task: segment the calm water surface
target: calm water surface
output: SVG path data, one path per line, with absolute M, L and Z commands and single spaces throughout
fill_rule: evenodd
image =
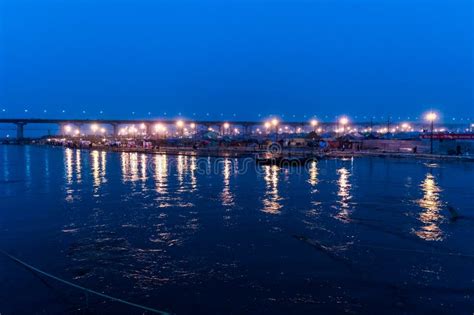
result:
M 282 169 L 266 166 L 257 167 L 245 159 L 222 159 L 106 152 L 23 146 L 0 146 L 0 248 L 41 269 L 81 285 L 138 303 L 177 314 L 310 313 L 389 314 L 393 313 L 472 314 L 474 310 L 474 164 L 369 158 L 324 160 L 310 165 L 305 169 Z M 0 314 L 24 314 L 143 313 L 135 309 L 91 296 L 87 300 L 83 293 L 33 273 L 0 255 Z M 447 205 L 457 208 L 460 218 L 453 221 Z

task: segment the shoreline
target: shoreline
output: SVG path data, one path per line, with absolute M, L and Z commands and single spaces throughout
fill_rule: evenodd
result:
M 196 156 L 203 157 L 230 158 L 241 158 L 250 157 L 255 158 L 260 155 L 268 154 L 267 150 L 237 147 L 233 148 L 202 148 L 194 149 L 191 147 L 164 147 L 157 149 L 133 148 L 121 148 L 105 146 L 79 147 L 56 146 L 52 145 L 36 144 L 29 144 L 31 145 L 45 147 L 53 147 L 77 149 L 107 151 L 105 152 L 128 153 L 163 154 L 170 155 Z M 322 159 L 345 158 L 375 157 L 384 158 L 415 159 L 426 160 L 453 161 L 474 162 L 474 156 L 466 156 L 446 155 L 422 153 L 412 153 L 398 152 L 367 150 L 342 150 L 325 151 L 301 149 L 297 150 L 293 149 L 283 149 L 279 156 L 286 158 L 295 157 L 303 158 L 302 157 Z M 25 145 L 23 144 L 0 144 L 1 145 Z

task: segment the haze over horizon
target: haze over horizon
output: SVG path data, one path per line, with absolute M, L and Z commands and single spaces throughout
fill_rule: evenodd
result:
M 201 119 L 215 119 L 256 120 L 273 114 L 293 120 L 304 120 L 314 115 L 329 120 L 337 115 L 414 118 L 429 109 L 436 109 L 445 117 L 474 120 L 473 71 L 473 13 L 471 1 L 461 0 L 454 2 L 434 0 L 291 1 L 287 0 L 273 1 L 83 1 L 67 2 L 57 1 L 5 0 L 1 4 L 0 53 L 0 117 L 35 117 L 120 118 L 183 117 Z

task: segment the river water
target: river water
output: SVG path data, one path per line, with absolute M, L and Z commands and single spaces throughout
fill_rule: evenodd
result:
M 256 166 L 252 160 L 120 153 L 28 146 L 0 146 L 0 249 L 46 272 L 88 288 L 174 314 L 232 314 L 253 313 L 286 314 L 290 313 L 407 314 L 423 313 L 470 314 L 474 311 L 474 164 L 467 162 L 433 162 L 422 160 L 367 158 L 322 160 L 300 168 L 279 168 L 275 166 Z M 23 314 L 144 313 L 136 308 L 90 295 L 33 272 L 0 254 L 0 314 Z

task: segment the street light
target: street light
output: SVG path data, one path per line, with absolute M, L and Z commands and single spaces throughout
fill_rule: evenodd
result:
M 345 127 L 349 122 L 348 118 L 346 117 L 341 117 L 339 120 L 339 124 L 342 125 L 342 131 L 344 134 L 345 130 Z
M 99 128 L 100 127 L 96 124 L 92 124 L 91 127 L 92 132 L 93 130 L 94 135 L 95 135 Z
M 228 133 L 227 132 L 230 126 L 230 124 L 226 122 L 226 123 L 223 124 L 224 131 L 223 132 L 224 135 Z
M 183 135 L 184 131 L 183 130 L 184 122 L 182 120 L 178 120 L 176 123 L 176 125 L 178 129 L 178 131 L 181 131 L 181 135 Z
M 437 114 L 434 112 L 430 112 L 425 115 L 425 119 L 430 122 L 430 154 L 433 154 L 433 142 L 434 122 L 437 118 Z
M 311 126 L 313 127 L 313 131 L 316 132 L 316 126 L 318 125 L 318 121 L 314 119 L 310 121 Z

